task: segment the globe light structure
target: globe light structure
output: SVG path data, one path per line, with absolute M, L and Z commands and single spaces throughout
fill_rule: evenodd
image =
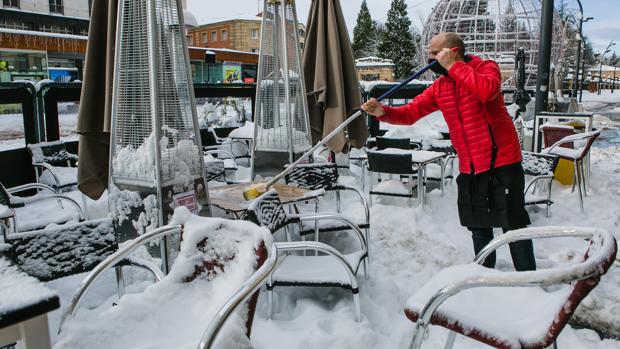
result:
M 541 15 L 541 0 L 440 0 L 434 8 L 425 23 L 421 41 L 421 63 L 425 64 L 428 58 L 427 47 L 431 39 L 437 34 L 443 32 L 454 32 L 461 36 L 465 43 L 467 53 L 486 59 L 493 59 L 498 63 L 502 72 L 503 87 L 515 86 L 514 77 L 515 58 L 518 49 L 523 46 L 526 57 L 525 61 L 526 73 L 526 87 L 534 87 L 536 83 Z M 551 62 L 555 65 L 556 69 L 561 66 L 565 40 L 559 15 L 555 12 L 553 27 L 553 42 Z

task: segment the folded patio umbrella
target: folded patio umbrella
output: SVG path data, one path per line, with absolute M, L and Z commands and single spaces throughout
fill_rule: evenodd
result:
M 77 131 L 79 135 L 78 188 L 85 194 L 93 199 L 98 199 L 107 187 L 108 183 L 109 150 L 110 138 L 111 112 L 116 24 L 117 0 L 94 0 L 92 6 L 85 65 L 77 127 Z
M 309 14 L 306 29 L 307 30 L 302 60 L 306 89 L 308 93 L 308 104 L 313 144 L 317 142 L 343 122 L 348 116 L 361 107 L 361 94 L 349 37 L 339 0 L 313 0 Z M 326 144 L 334 152 L 348 152 L 349 144 L 360 149 L 364 144 L 368 136 L 368 131 L 365 118 L 359 118 L 348 126 L 348 142 L 343 132 Z
M 525 54 L 523 48 L 518 48 L 517 54 L 515 62 L 516 76 L 516 89 L 513 100 L 515 104 L 519 105 L 519 112 L 522 113 L 526 111 L 526 105 L 531 101 L 531 97 L 530 97 L 525 89 L 526 78 L 525 63 Z

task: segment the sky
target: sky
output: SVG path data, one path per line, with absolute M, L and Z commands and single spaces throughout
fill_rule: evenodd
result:
M 617 47 L 612 47 L 620 56 L 620 22 L 617 17 L 620 12 L 620 0 L 581 0 L 584 8 L 584 17 L 594 17 L 594 20 L 584 23 L 584 33 L 593 41 L 595 52 L 604 50 L 612 39 L 618 42 Z M 233 17 L 239 15 L 254 15 L 262 10 L 262 0 L 187 0 L 188 8 L 194 15 L 200 24 L 220 19 Z M 406 0 L 409 14 L 414 26 L 421 30 L 424 21 L 438 0 Z M 340 0 L 350 34 L 355 24 L 362 0 Z M 391 0 L 366 0 L 373 19 L 380 22 L 385 22 Z M 296 3 L 299 22 L 304 23 L 306 22 L 311 0 L 297 0 Z M 568 0 L 568 4 L 577 8 L 576 0 Z

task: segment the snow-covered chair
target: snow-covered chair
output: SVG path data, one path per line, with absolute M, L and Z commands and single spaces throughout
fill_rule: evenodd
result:
M 551 199 L 551 189 L 555 171 L 560 157 L 551 155 L 522 151 L 523 157 L 522 164 L 525 176 L 531 176 L 525 186 L 525 206 L 542 204 L 546 206 L 546 218 L 550 217 L 550 206 L 553 202 Z
M 279 258 L 281 254 L 291 251 L 318 251 L 325 255 L 296 255 L 292 254 L 281 256 L 282 260 L 267 282 L 267 289 L 269 296 L 269 305 L 268 316 L 271 317 L 274 309 L 274 287 L 283 286 L 339 287 L 350 290 L 353 295 L 356 321 L 361 321 L 361 315 L 359 299 L 359 288 L 357 280 L 357 274 L 362 263 L 368 256 L 367 244 L 363 234 L 353 222 L 346 218 L 336 214 L 298 215 L 288 215 L 285 211 L 276 191 L 272 189 L 251 202 L 247 212 L 247 219 L 265 228 L 274 233 L 281 229 L 288 229 L 290 225 L 295 225 L 305 222 L 319 222 L 323 220 L 334 220 L 348 226 L 358 244 L 351 252 L 344 253 L 329 245 L 321 242 L 292 242 L 276 244 Z M 366 274 L 368 269 L 364 268 Z M 286 234 L 288 239 L 290 234 Z
M 338 183 L 339 174 L 337 165 L 330 163 L 314 163 L 298 165 L 284 177 L 287 184 L 310 190 L 322 190 L 335 193 L 335 213 L 342 214 L 342 208 L 341 197 L 344 192 L 353 192 L 358 202 L 347 204 L 346 213 L 353 212 L 349 215 L 343 214 L 352 220 L 360 229 L 364 230 L 366 241 L 369 241 L 370 217 L 370 211 L 366 199 L 361 191 L 354 187 Z M 319 230 L 324 232 L 345 230 L 349 229 L 348 225 L 337 222 L 322 222 L 319 224 L 314 224 L 302 223 L 300 234 L 303 236 L 314 233 L 318 242 L 318 234 Z M 323 213 L 327 212 L 331 209 L 318 206 L 315 211 Z
M 445 348 L 452 348 L 457 332 L 496 348 L 509 349 L 542 349 L 554 344 L 558 336 L 580 303 L 593 289 L 615 260 L 617 249 L 616 240 L 609 232 L 594 228 L 572 227 L 536 227 L 511 231 L 493 240 L 476 257 L 474 263 L 449 267 L 438 273 L 407 301 L 404 314 L 417 325 L 411 348 L 420 348 L 428 325 L 440 326 L 451 330 Z M 486 268 L 481 265 L 487 256 L 501 246 L 516 241 L 540 238 L 555 238 L 567 237 L 589 240 L 589 246 L 581 261 L 548 269 L 522 272 L 505 272 Z
M 169 225 L 153 230 L 127 242 L 123 247 L 100 263 L 84 280 L 74 295 L 62 316 L 56 348 L 135 348 L 139 347 L 160 348 L 251 348 L 249 338 L 259 289 L 275 266 L 275 251 L 269 231 L 248 222 L 193 216 L 184 208 L 178 208 Z M 113 308 L 77 310 L 88 292 L 105 271 L 128 256 L 142 246 L 174 234 L 183 234 L 179 253 L 171 268 L 170 273 L 141 293 L 124 295 Z M 213 341 L 223 323 L 223 333 Z
M 548 148 L 543 149 L 543 153 L 557 156 L 562 159 L 572 161 L 574 165 L 574 177 L 572 190 L 574 191 L 576 185 L 578 189 L 580 208 L 581 212 L 584 212 L 583 197 L 587 195 L 584 165 L 583 163 L 585 158 L 588 154 L 593 143 L 600 134 L 600 131 L 592 131 L 583 133 L 566 136 Z M 562 147 L 565 143 L 575 143 L 575 149 Z
M 422 149 L 428 151 L 442 152 L 447 155 L 442 160 L 440 164 L 432 163 L 427 165 L 424 175 L 425 175 L 425 182 L 428 181 L 439 182 L 441 193 L 443 196 L 446 181 L 452 185 L 454 179 L 455 165 L 455 160 L 457 160 L 456 150 L 454 148 L 450 140 L 431 140 L 422 142 Z
M 59 224 L 65 223 L 72 220 L 81 221 L 85 219 L 85 215 L 80 206 L 75 200 L 64 195 L 57 194 L 56 190 L 47 185 L 39 183 L 32 183 L 6 189 L 0 182 L 0 224 L 3 232 L 6 236 L 10 233 L 15 233 L 40 229 L 52 223 Z M 59 206 L 59 210 L 43 210 L 39 204 L 40 202 L 55 200 Z M 35 196 L 25 197 L 12 195 L 29 190 L 41 190 L 41 192 Z M 62 202 L 68 203 L 73 206 L 74 210 L 64 208 Z M 44 195 L 42 191 L 49 191 L 51 195 Z M 42 210 L 36 211 L 37 206 Z
M 64 141 L 55 141 L 53 142 L 44 142 L 33 144 L 29 144 L 28 147 L 32 160 L 32 164 L 35 170 L 37 182 L 48 185 L 60 192 L 62 192 L 77 185 L 77 167 L 73 166 L 78 159 L 77 155 L 68 152 Z

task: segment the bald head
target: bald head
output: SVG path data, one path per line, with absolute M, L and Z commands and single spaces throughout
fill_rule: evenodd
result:
M 465 46 L 463 41 L 458 35 L 454 33 L 447 32 L 438 34 L 432 38 L 429 44 L 429 55 L 433 58 L 440 51 L 445 48 L 458 48 L 459 58 L 463 60 L 465 53 Z

